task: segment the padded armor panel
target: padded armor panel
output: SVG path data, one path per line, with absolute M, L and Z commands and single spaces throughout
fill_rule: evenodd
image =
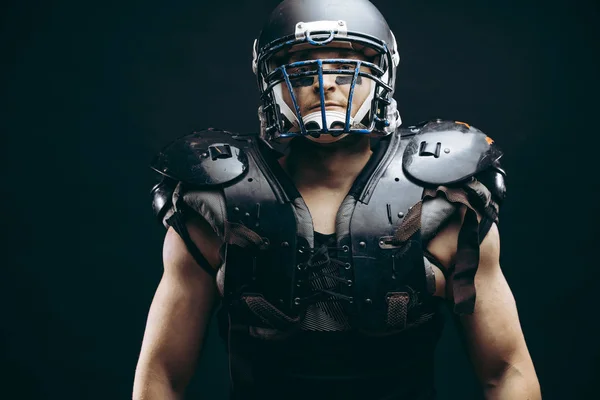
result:
M 405 178 L 402 169 L 403 144 L 395 134 L 390 145 L 390 155 L 394 156 L 381 174 L 375 173 L 372 178 L 374 182 L 365 186 L 371 193 L 368 203 L 358 202 L 351 217 L 351 259 L 354 283 L 353 292 L 357 314 L 353 324 L 364 333 L 376 334 L 403 329 L 417 318 L 423 310 L 415 310 L 416 316 L 411 311 L 418 298 L 425 302 L 430 295 L 424 265 L 420 234 L 413 235 L 410 240 L 400 246 L 387 244 L 411 207 L 420 201 L 423 193 L 423 188 Z
M 176 140 L 164 148 L 151 163 L 151 168 L 163 175 L 176 180 L 199 186 L 206 186 L 221 185 L 242 177 L 248 171 L 248 161 L 247 156 L 243 148 L 248 139 L 230 132 L 210 129 L 193 133 Z
M 426 124 L 413 136 L 406 148 L 403 161 L 403 167 L 406 174 L 410 177 L 422 183 L 432 185 L 447 185 L 466 180 L 476 174 L 489 168 L 501 157 L 502 153 L 490 138 L 479 130 L 466 124 L 457 122 L 437 120 Z

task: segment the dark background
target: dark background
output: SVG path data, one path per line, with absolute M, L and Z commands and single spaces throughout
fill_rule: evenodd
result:
M 155 153 L 166 143 L 193 130 L 213 126 L 243 133 L 257 130 L 257 92 L 250 62 L 252 44 L 267 14 L 278 1 L 155 1 L 15 2 L 3 3 L 0 16 L 2 66 L 0 116 L 2 152 L 2 255 L 0 285 L 1 323 L 2 399 L 129 399 L 148 308 L 162 271 L 161 248 L 165 229 L 152 218 L 149 191 L 156 179 L 147 166 Z M 598 3 L 594 1 L 420 1 L 374 0 L 396 34 L 401 56 L 396 95 L 405 124 L 438 117 L 469 122 L 490 135 L 505 152 L 503 164 L 508 172 L 508 198 L 501 213 L 502 265 L 518 303 L 522 325 L 546 399 L 583 399 L 591 397 L 599 373 L 600 349 L 597 338 L 597 208 L 599 142 L 598 135 Z M 475 380 L 451 322 L 439 346 L 437 376 L 440 399 L 468 399 L 474 397 Z M 224 348 L 213 326 L 188 398 L 226 399 L 228 376 Z

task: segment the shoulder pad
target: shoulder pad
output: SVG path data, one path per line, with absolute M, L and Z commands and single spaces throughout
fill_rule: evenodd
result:
M 151 190 L 152 202 L 152 207 L 155 215 L 158 220 L 162 221 L 170 207 L 172 206 L 172 196 L 176 186 L 177 182 L 165 176 L 163 176 L 160 182 L 155 185 Z
M 244 175 L 248 169 L 248 159 L 244 149 L 252 140 L 252 136 L 243 136 L 228 132 L 209 128 L 208 130 L 198 131 L 180 138 L 165 147 L 154 159 L 151 164 L 151 168 L 163 175 L 175 180 L 199 186 L 209 186 L 225 184 Z
M 494 201 L 500 206 L 506 197 L 506 188 L 505 183 L 506 173 L 500 166 L 500 164 L 497 160 L 492 166 L 492 167 L 484 170 L 475 175 L 475 178 L 485 186 L 490 192 Z
M 492 139 L 476 128 L 462 122 L 437 120 L 412 128 L 418 131 L 410 140 L 404 152 L 403 159 L 403 169 L 408 176 L 423 183 L 435 185 L 446 185 L 462 181 L 494 165 L 503 154 Z

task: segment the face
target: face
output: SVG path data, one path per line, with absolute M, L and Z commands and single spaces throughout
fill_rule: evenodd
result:
M 323 74 L 323 87 L 325 102 L 325 110 L 330 111 L 336 111 L 346 114 L 352 79 L 352 75 L 345 75 Z M 303 118 L 312 113 L 321 112 L 320 83 L 317 75 L 306 76 L 291 81 L 292 89 L 301 114 Z M 287 63 L 307 60 L 339 58 L 358 60 L 366 60 L 365 56 L 359 53 L 348 50 L 322 49 L 318 49 L 293 53 Z M 353 118 L 369 95 L 373 82 L 369 79 L 358 77 L 352 99 L 351 114 Z M 330 143 L 340 140 L 348 134 L 343 134 L 336 137 L 329 135 L 322 135 L 318 138 L 307 136 L 309 140 L 320 143 Z M 333 69 L 354 71 L 356 64 L 323 64 L 323 70 L 329 70 Z M 288 88 L 284 86 L 282 92 L 283 99 L 292 110 L 294 109 L 292 100 Z M 312 65 L 287 70 L 290 74 L 314 70 L 316 68 Z M 362 71 L 369 72 L 369 68 L 360 66 Z

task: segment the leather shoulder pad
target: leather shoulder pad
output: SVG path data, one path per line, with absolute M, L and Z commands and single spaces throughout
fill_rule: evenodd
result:
M 465 123 L 452 121 L 437 120 L 423 124 L 419 127 L 415 127 L 411 130 L 418 130 L 410 139 L 403 156 L 403 168 L 407 176 L 424 184 L 437 185 L 447 185 L 463 181 L 495 165 L 503 154 L 490 138 L 478 129 Z
M 163 175 L 174 180 L 198 186 L 212 186 L 225 184 L 243 176 L 248 171 L 248 158 L 244 149 L 254 140 L 254 136 L 244 136 L 225 131 L 208 128 L 210 129 L 195 132 L 177 139 L 161 150 L 151 163 L 151 168 Z

